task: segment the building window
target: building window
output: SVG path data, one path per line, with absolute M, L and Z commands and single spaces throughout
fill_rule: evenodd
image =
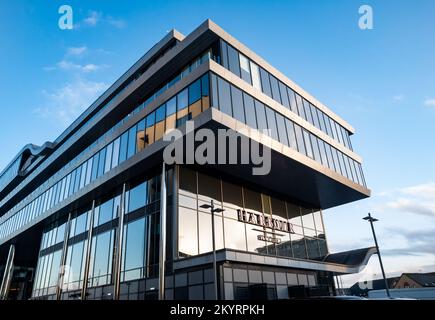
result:
M 242 196 L 242 187 L 239 186 L 228 182 L 223 181 L 222 184 L 222 188 L 224 205 L 231 205 L 239 207 L 243 207 Z
M 245 108 L 246 120 L 246 124 L 250 127 L 256 129 L 257 129 L 256 115 L 255 110 L 254 103 L 254 99 L 249 95 L 243 92 L 243 99 Z
M 279 103 L 282 104 L 280 94 L 278 85 L 278 81 L 274 76 L 270 75 L 270 80 L 272 92 L 272 98 Z
M 245 224 L 236 220 L 231 219 L 227 218 L 224 218 L 225 242 L 225 247 L 227 248 L 240 250 L 245 251 L 247 250 L 246 243 Z
M 244 188 L 243 192 L 244 196 L 245 206 L 246 209 L 253 210 L 259 212 L 263 212 L 263 207 L 262 203 L 261 194 L 252 190 Z
M 113 150 L 112 163 L 111 168 L 113 168 L 117 166 L 119 162 L 120 143 L 120 138 L 119 137 L 114 141 L 113 146 Z M 92 163 L 89 163 L 88 166 L 88 172 L 91 166 L 92 168 Z
M 136 126 L 133 126 L 133 127 L 129 129 L 128 145 L 127 154 L 127 159 L 128 159 L 133 156 L 136 152 L 137 137 L 136 134 Z M 139 134 L 140 136 L 140 132 L 143 132 L 144 131 L 140 129 Z
M 228 46 L 226 42 L 222 40 L 220 41 L 221 47 L 222 65 L 227 69 L 229 69 L 228 58 Z
M 179 167 L 179 188 L 184 191 L 187 192 L 196 197 L 197 191 L 197 181 L 196 172 L 187 168 L 183 167 Z
M 316 128 L 320 129 L 320 126 L 317 112 L 315 107 L 310 103 L 309 102 L 310 111 L 311 109 L 311 114 L 313 119 L 313 123 Z
M 252 79 L 252 84 L 254 87 L 255 88 L 261 91 L 262 91 L 261 85 L 260 74 L 259 68 L 258 65 L 251 61 L 250 62 L 250 67 Z
M 304 108 L 301 96 L 299 94 L 295 93 L 296 101 L 297 108 L 298 112 L 297 114 L 304 119 L 307 120 L 307 118 L 305 114 Z
M 287 92 L 287 88 L 280 80 L 279 82 L 279 86 L 280 94 L 282 102 L 282 106 L 283 105 L 288 109 L 290 109 L 290 105 Z
M 234 118 L 243 123 L 245 123 L 245 116 L 243 102 L 242 95 L 242 91 L 235 87 L 236 86 L 231 86 L 231 94 L 233 111 L 234 115 Z
M 147 218 L 141 218 L 124 226 L 125 237 L 124 238 L 124 249 L 121 279 L 123 281 L 127 281 L 142 278 L 144 275 L 143 268 L 146 263 L 146 258 L 145 254 L 147 245 L 146 244 L 146 235 L 145 231 L 147 228 Z
M 66 264 L 69 268 L 68 272 L 65 273 L 63 281 L 64 285 L 63 290 L 66 291 L 78 290 L 78 289 L 82 288 L 84 276 L 86 251 L 87 240 L 85 240 L 68 246 L 67 251 Z
M 296 114 L 298 114 L 298 108 L 296 100 L 295 93 L 291 88 L 287 87 L 287 91 L 289 99 L 290 106 L 292 111 Z
M 311 114 L 310 105 L 308 101 L 304 99 L 303 100 L 303 105 L 306 117 L 306 119 L 310 124 L 314 125 L 313 119 Z
M 127 212 L 132 212 L 142 207 L 144 207 L 147 202 L 146 200 L 147 194 L 147 183 L 146 181 L 131 189 L 130 190 L 128 194 L 128 207 Z
M 270 133 L 272 138 L 278 141 L 278 133 L 276 124 L 275 113 L 271 108 L 267 107 L 266 108 L 266 112 L 268 127 L 270 129 Z
M 306 151 L 304 143 L 302 129 L 299 125 L 295 124 L 294 124 L 296 139 L 298 152 L 302 153 L 302 154 L 306 155 Z
M 289 146 L 288 137 L 287 135 L 285 122 L 283 116 L 277 113 L 276 114 L 277 127 L 278 129 L 279 141 L 283 144 Z
M 165 104 L 161 106 L 156 110 L 156 116 L 155 135 L 155 139 L 156 141 L 163 137 L 165 130 L 166 106 Z
M 233 115 L 231 105 L 231 103 L 230 86 L 228 82 L 219 77 L 218 80 L 219 101 L 219 107 L 220 111 L 221 111 L 232 117 Z
M 100 152 L 98 170 L 98 177 L 102 176 L 104 173 L 105 161 L 106 151 L 104 147 Z M 79 186 L 80 168 L 75 172 L 77 173 L 76 178 L 76 184 L 75 191 L 73 192 L 77 192 L 79 188 Z
M 202 212 L 198 212 L 198 219 L 199 241 L 199 254 L 210 252 L 212 251 L 212 240 L 211 215 L 207 213 Z M 217 215 L 214 216 L 215 228 L 215 240 L 216 250 L 222 249 L 224 247 L 223 242 L 223 232 L 222 217 Z
M 213 177 L 200 173 L 198 173 L 198 194 L 205 197 L 204 201 L 212 200 L 219 202 L 221 202 L 221 193 L 220 180 L 217 179 Z
M 179 258 L 185 258 L 199 254 L 198 253 L 198 243 L 197 216 L 197 212 L 193 210 L 181 207 L 179 207 L 179 219 L 178 240 L 179 238 L 178 246 Z
M 310 133 L 309 135 L 310 135 L 311 144 L 312 146 L 314 159 L 318 162 L 321 163 L 321 160 L 319 148 L 317 141 L 318 140 L 317 137 L 316 137 Z
M 257 100 L 254 100 L 256 113 L 257 118 L 258 130 L 267 130 L 268 128 L 266 117 L 266 114 L 265 107 L 262 103 Z
M 200 100 L 201 96 L 201 84 L 200 79 L 199 79 L 194 82 L 188 87 L 188 104 L 190 105 L 199 100 Z
M 153 143 L 155 138 L 155 112 L 153 112 L 147 116 L 146 119 L 145 139 L 145 147 Z
M 131 139 L 134 139 L 136 142 L 136 151 L 134 152 L 139 152 L 145 149 L 145 122 L 146 118 L 138 122 L 136 128 L 136 137 Z M 131 150 L 133 153 L 133 145 L 131 146 L 132 150 Z M 134 132 L 130 133 L 133 134 L 134 134 Z
M 204 111 L 210 107 L 210 96 L 209 98 L 210 92 L 209 94 L 210 89 L 209 78 L 209 74 L 205 74 L 201 79 L 201 85 L 202 107 L 202 111 Z
M 249 61 L 244 55 L 240 54 L 239 53 L 240 62 L 241 74 L 241 78 L 248 83 L 251 84 L 251 75 Z
M 115 231 L 111 230 L 95 236 L 92 239 L 92 264 L 90 269 L 89 278 L 89 283 L 91 287 L 105 285 L 112 283 L 112 266 L 113 252 L 114 236 L 114 232 Z
M 272 95 L 269 78 L 269 73 L 267 72 L 262 68 L 260 68 L 260 73 L 261 81 L 263 92 L 264 93 L 270 97 L 272 97 Z
M 236 50 L 231 46 L 229 45 L 227 46 L 228 50 L 229 70 L 233 73 L 239 77 L 241 77 L 240 71 L 239 54 L 237 50 Z
M 295 150 L 297 150 L 297 145 L 295 133 L 293 122 L 286 118 L 285 120 L 287 133 L 288 137 L 289 145 L 289 147 Z
M 95 208 L 94 217 L 94 226 L 98 226 L 112 220 L 113 214 L 113 199 L 110 199 L 99 206 Z

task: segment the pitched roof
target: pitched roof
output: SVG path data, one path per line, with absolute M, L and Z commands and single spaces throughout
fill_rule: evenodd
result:
M 432 273 L 405 273 L 401 276 L 405 275 L 412 279 L 414 281 L 421 285 L 423 287 L 435 287 L 435 274 L 434 272 Z

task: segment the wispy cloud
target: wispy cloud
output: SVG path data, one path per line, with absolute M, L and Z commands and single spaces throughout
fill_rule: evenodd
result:
M 435 204 L 431 202 L 422 202 L 417 199 L 403 198 L 399 198 L 399 199 L 389 202 L 386 205 L 387 208 L 394 209 L 404 212 L 427 216 L 431 217 L 435 217 Z
M 393 96 L 393 101 L 398 102 L 402 101 L 404 99 L 404 95 L 402 94 L 397 95 Z
M 41 117 L 50 119 L 60 123 L 65 126 L 71 123 L 76 118 L 93 102 L 101 95 L 108 86 L 109 85 L 103 82 L 94 82 L 79 78 L 74 80 L 74 81 L 67 83 L 60 88 L 52 91 L 48 91 L 44 90 L 42 93 L 45 99 L 45 104 L 33 111 Z
M 90 63 L 91 64 L 85 64 L 83 65 L 75 63 L 66 60 L 62 60 L 56 64 L 57 68 L 62 70 L 71 71 L 76 71 L 88 73 L 97 71 L 108 66 L 104 65 L 98 65 Z
M 84 54 L 88 49 L 86 46 L 83 46 L 79 47 L 71 47 L 67 48 L 66 56 L 80 56 Z
M 79 60 L 82 61 L 84 56 L 88 56 L 92 53 L 96 53 L 98 55 L 96 56 L 108 53 L 102 49 L 91 50 L 86 46 L 80 46 L 78 47 L 68 47 L 65 52 L 63 59 L 58 62 L 54 65 L 44 67 L 43 70 L 46 71 L 52 71 L 56 70 L 67 71 L 77 73 L 88 73 L 95 72 L 108 67 L 108 66 L 104 64 L 85 63 L 81 63 L 75 62 Z
M 108 16 L 105 20 L 111 25 L 119 29 L 122 29 L 126 27 L 126 21 L 122 19 L 116 19 L 110 16 Z
M 94 11 L 90 11 L 88 16 L 83 20 L 83 24 L 87 25 L 92 27 L 97 25 L 100 20 L 101 20 L 103 15 L 102 14 L 101 12 Z
M 387 231 L 390 234 L 394 236 L 399 236 L 403 237 L 406 241 L 406 246 L 392 249 L 386 249 L 382 250 L 382 254 L 393 256 L 408 256 L 431 255 L 435 255 L 435 229 L 409 230 L 401 228 L 388 228 Z
M 435 107 L 435 98 L 429 98 L 424 101 L 424 105 L 430 107 Z
M 435 217 L 435 182 L 428 182 L 417 185 L 390 190 L 384 193 L 379 194 L 390 199 L 384 201 L 385 204 L 381 207 L 388 209 L 394 209 L 403 212 L 431 217 Z
M 116 18 L 112 16 L 103 14 L 101 11 L 90 10 L 88 14 L 83 20 L 79 22 L 74 25 L 74 29 L 79 29 L 82 27 L 95 27 L 98 25 L 104 25 L 104 24 L 112 26 L 119 29 L 125 28 L 127 25 L 126 21 L 122 19 Z
M 405 194 L 422 197 L 426 198 L 435 199 L 435 183 L 431 182 L 427 183 L 426 183 L 414 186 L 402 188 L 401 191 Z

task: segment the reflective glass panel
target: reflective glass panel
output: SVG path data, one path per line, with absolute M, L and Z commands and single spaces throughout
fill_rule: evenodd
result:
M 276 124 L 275 113 L 271 108 L 267 107 L 266 108 L 266 113 L 268 126 L 271 132 L 271 137 L 276 140 L 278 141 L 278 133 Z
M 269 73 L 264 70 L 264 69 L 260 67 L 260 73 L 261 81 L 263 92 L 264 93 L 270 97 L 272 97 L 271 89 L 270 84 L 269 77 Z
M 244 55 L 240 54 L 239 53 L 241 72 L 241 77 L 242 79 L 250 84 L 251 84 L 251 75 L 249 61 Z
M 245 123 L 245 115 L 242 96 L 242 91 L 235 87 L 236 86 L 231 86 L 231 96 L 233 111 L 233 117 L 243 123 Z
M 278 81 L 274 76 L 270 75 L 270 80 L 272 92 L 272 95 L 273 99 L 281 104 L 281 99 L 278 85 Z
M 230 86 L 228 82 L 219 77 L 218 79 L 219 97 L 219 107 L 220 111 L 221 111 L 231 116 L 232 116 L 231 99 L 230 90 Z
M 198 254 L 198 243 L 197 216 L 197 212 L 193 210 L 181 207 L 179 207 L 179 227 L 178 234 L 179 238 L 178 247 L 178 253 L 180 258 L 184 258 L 196 255 Z
M 124 250 L 124 256 L 122 272 L 122 281 L 127 281 L 140 278 L 143 276 L 143 271 L 145 255 L 145 243 L 146 239 L 145 234 L 145 218 L 141 218 L 133 222 L 128 223 L 125 227 Z
M 257 65 L 251 61 L 250 62 L 251 71 L 252 81 L 252 85 L 257 89 L 261 91 L 262 90 L 261 86 L 260 73 L 258 65 Z
M 128 206 L 128 211 L 126 212 L 131 212 L 136 210 L 144 206 L 145 206 L 146 202 L 147 190 L 147 183 L 146 181 L 133 188 L 129 191 Z
M 239 54 L 238 53 L 232 46 L 228 45 L 228 52 L 229 66 L 229 70 L 233 73 L 240 77 L 241 77 L 240 72 Z
M 254 100 L 251 96 L 246 94 L 247 93 L 243 93 L 243 97 L 245 109 L 246 119 L 246 124 L 250 127 L 256 129 L 257 129 L 256 116 L 254 104 Z

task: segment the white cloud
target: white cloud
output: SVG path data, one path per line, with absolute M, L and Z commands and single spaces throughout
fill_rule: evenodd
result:
M 94 27 L 98 25 L 107 24 L 119 29 L 125 28 L 127 24 L 125 20 L 121 19 L 117 19 L 111 16 L 105 15 L 102 12 L 98 11 L 89 11 L 89 15 L 80 22 L 74 25 L 74 29 L 79 29 L 81 26 Z
M 83 23 L 88 26 L 92 26 L 90 27 L 96 26 L 98 22 L 102 19 L 102 13 L 100 12 L 94 11 L 90 11 L 89 15 L 83 20 Z
M 83 65 L 74 63 L 70 61 L 64 60 L 60 61 L 56 65 L 59 69 L 67 71 L 74 71 L 85 72 L 85 73 L 97 71 L 104 67 L 105 67 L 105 65 L 85 64 Z
M 76 79 L 75 81 L 66 84 L 60 88 L 50 92 L 48 91 L 43 91 L 43 94 L 46 101 L 44 106 L 41 107 L 34 110 L 38 115 L 44 118 L 48 118 L 60 123 L 65 126 L 70 124 L 74 120 L 92 103 L 104 92 L 108 86 L 106 83 L 89 81 L 84 79 Z
M 435 217 L 435 207 L 434 203 L 428 202 L 421 202 L 419 199 L 400 198 L 394 201 L 386 203 L 387 208 L 395 209 L 399 210 L 403 212 L 412 213 L 420 215 L 423 215 L 431 217 Z
M 429 98 L 424 101 L 425 106 L 431 107 L 435 107 L 435 99 L 433 98 Z
M 107 22 L 111 25 L 119 29 L 125 28 L 126 26 L 126 22 L 124 20 L 120 19 L 114 19 L 113 17 L 109 16 L 106 19 Z
M 401 95 L 395 95 L 393 98 L 394 101 L 399 102 L 403 100 L 404 99 L 404 95 L 400 94 Z
M 414 186 L 403 188 L 400 190 L 405 194 L 422 197 L 425 198 L 435 199 L 435 183 L 431 182 L 427 183 L 426 183 Z
M 80 56 L 86 52 L 88 50 L 86 46 L 83 46 L 79 47 L 71 47 L 67 48 L 67 53 L 65 53 L 69 56 Z
M 421 184 L 397 189 L 393 192 L 386 193 L 385 196 L 390 198 L 391 200 L 384 205 L 385 208 L 390 209 L 395 209 L 403 212 L 421 215 L 431 217 L 435 217 L 435 182 L 429 182 Z

